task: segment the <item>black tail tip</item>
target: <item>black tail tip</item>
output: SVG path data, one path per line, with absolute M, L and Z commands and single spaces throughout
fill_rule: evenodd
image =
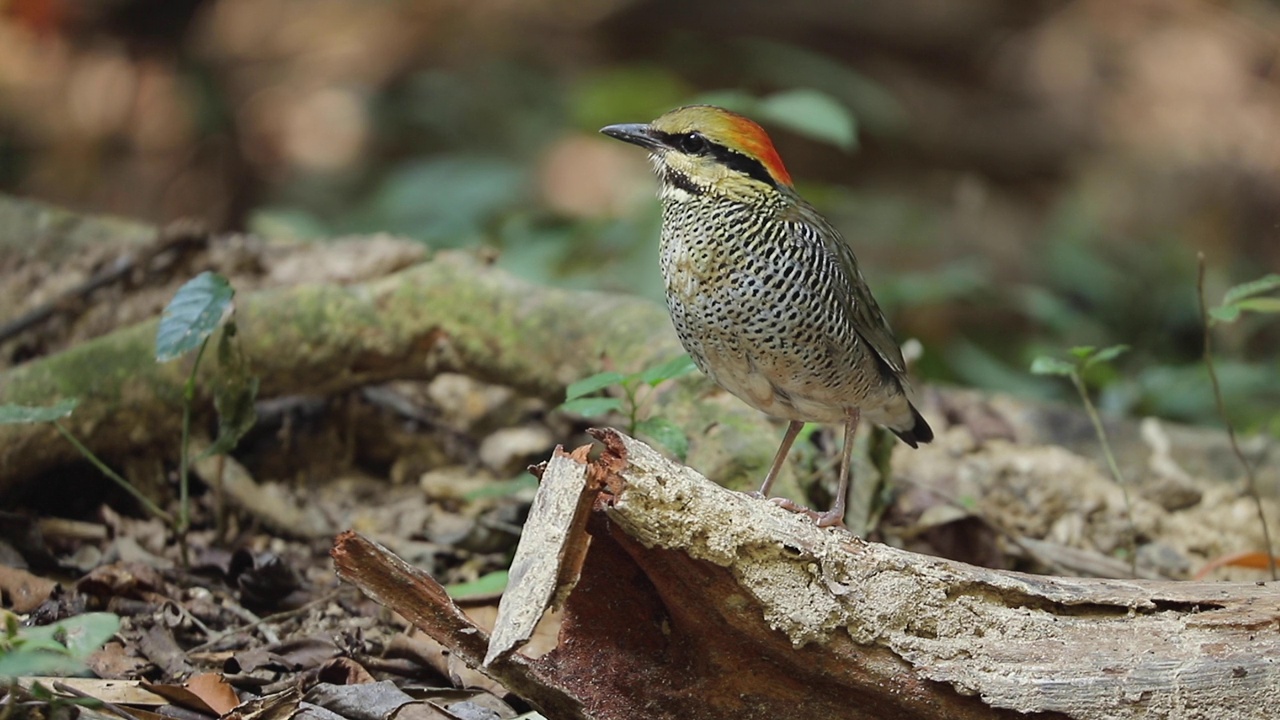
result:
M 916 408 L 911 406 L 913 424 L 911 428 L 904 430 L 891 429 L 898 437 L 913 448 L 917 448 L 919 444 L 928 443 L 934 439 L 934 434 L 931 428 Z

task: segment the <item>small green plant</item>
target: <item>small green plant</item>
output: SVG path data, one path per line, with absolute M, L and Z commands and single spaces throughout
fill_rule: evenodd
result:
M 236 341 L 237 329 L 234 320 L 234 290 L 227 279 L 219 274 L 206 271 L 184 284 L 165 309 L 158 327 L 155 348 L 156 361 L 164 364 L 196 350 L 196 356 L 184 385 L 179 470 L 179 515 L 174 526 L 185 556 L 185 534 L 189 526 L 190 423 L 196 390 L 196 379 L 200 364 L 212 335 L 219 327 L 223 328 L 217 352 L 222 373 L 214 388 L 214 399 L 219 418 L 219 435 L 201 457 L 230 451 L 255 422 L 254 400 L 258 390 L 258 380 L 247 373 L 247 364 Z
M 214 332 L 222 328 L 217 350 L 220 372 L 214 383 L 213 394 L 219 421 L 219 435 L 201 457 L 229 452 L 252 426 L 256 418 L 254 403 L 258 387 L 258 380 L 250 375 L 238 342 L 233 303 L 234 292 L 225 276 L 206 271 L 184 284 L 167 306 L 159 324 L 155 346 L 156 362 L 168 362 L 196 350 L 197 354 L 184 386 L 179 471 L 179 510 L 176 518 L 157 505 L 78 440 L 60 421 L 71 414 L 80 400 L 68 397 L 51 406 L 0 405 L 0 424 L 49 422 L 93 465 L 137 499 L 144 509 L 170 526 L 177 537 L 185 562 L 186 554 L 185 536 L 190 524 L 189 496 L 190 424 L 196 389 L 195 381 L 205 351 Z
M 1257 488 L 1254 470 L 1239 447 L 1234 426 L 1228 414 L 1213 358 L 1211 332 L 1213 326 L 1220 323 L 1233 323 L 1245 312 L 1280 314 L 1280 298 L 1265 296 L 1280 289 L 1280 274 L 1269 274 L 1257 280 L 1238 285 L 1227 290 L 1220 305 L 1212 309 L 1208 308 L 1205 291 L 1205 259 L 1202 252 L 1198 257 L 1198 274 L 1197 289 L 1203 333 L 1203 357 L 1211 383 L 1218 413 L 1226 428 L 1230 444 L 1245 473 L 1245 487 L 1255 504 L 1266 550 L 1270 575 L 1273 580 L 1278 579 L 1276 563 L 1268 525 Z
M 35 675 L 63 675 L 75 673 L 84 669 L 84 662 L 90 654 L 98 649 L 118 631 L 120 624 L 119 616 L 109 613 L 86 613 L 47 625 L 35 627 L 20 627 L 16 615 L 6 611 L 0 611 L 4 621 L 3 633 L 0 637 L 0 677 L 10 678 Z
M 1085 381 L 1085 374 L 1090 368 L 1107 364 L 1128 350 L 1127 345 L 1116 345 L 1100 349 L 1090 346 L 1075 347 L 1070 350 L 1072 361 L 1046 356 L 1036 357 L 1031 366 L 1031 373 L 1038 375 L 1055 375 L 1069 378 L 1079 395 L 1101 445 L 1109 470 L 1122 493 L 1129 525 L 1128 549 L 1131 575 L 1137 576 L 1136 530 L 1128 488 L 1117 464 L 1099 414 L 1090 397 Z
M 643 434 L 672 451 L 682 461 L 687 455 L 689 447 L 688 439 L 682 430 L 664 417 L 642 417 L 643 398 L 639 395 L 642 388 L 652 389 L 664 382 L 688 374 L 696 369 L 691 357 L 685 354 L 637 373 L 627 374 L 611 371 L 598 373 L 571 384 L 566 390 L 566 400 L 559 408 L 588 418 L 616 411 L 622 412 L 628 417 L 627 430 L 629 434 Z M 620 389 L 622 395 L 595 395 L 600 392 L 615 386 Z
M 1280 274 L 1272 273 L 1256 280 L 1237 285 L 1227 290 L 1220 305 L 1207 311 L 1213 324 L 1235 322 L 1243 313 L 1250 312 L 1264 314 L 1280 314 L 1280 297 L 1264 296 L 1280 289 Z M 1202 274 L 1204 267 L 1204 258 L 1202 253 L 1199 257 Z M 1203 281 L 1198 286 L 1203 292 Z

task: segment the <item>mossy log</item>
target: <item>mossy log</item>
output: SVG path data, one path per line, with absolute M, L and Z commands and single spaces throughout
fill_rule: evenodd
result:
M 459 372 L 552 400 L 562 399 L 565 385 L 609 366 L 638 371 L 681 352 L 663 308 L 651 301 L 627 296 L 546 288 L 523 282 L 468 252 L 441 252 L 428 261 L 374 281 L 352 285 L 316 284 L 251 293 L 237 298 L 237 325 L 251 372 L 260 377 L 260 396 L 329 395 L 392 379 L 427 379 L 443 371 Z M 87 445 L 110 460 L 149 447 L 176 447 L 182 394 L 192 357 L 160 365 L 153 356 L 156 322 L 149 320 L 0 373 L 0 403 L 47 405 L 65 398 L 79 398 L 80 406 L 63 424 Z M 765 462 L 778 433 L 761 416 L 720 393 L 709 402 L 694 402 L 690 397 L 713 390 L 706 382 L 693 379 L 657 399 L 657 407 L 688 429 L 693 440 L 690 458 L 724 478 L 745 477 Z M 50 425 L 0 425 L 0 497 L 44 472 L 78 459 L 76 452 Z M 208 388 L 217 367 L 211 361 L 202 365 L 199 389 Z M 212 408 L 209 397 L 200 394 L 195 405 L 204 415 Z

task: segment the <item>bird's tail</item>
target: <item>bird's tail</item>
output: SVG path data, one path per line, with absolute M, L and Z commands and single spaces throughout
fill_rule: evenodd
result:
M 923 443 L 928 443 L 934 439 L 934 432 L 914 405 L 910 405 L 912 416 L 912 426 L 906 429 L 889 428 L 891 431 L 907 444 L 914 448 Z

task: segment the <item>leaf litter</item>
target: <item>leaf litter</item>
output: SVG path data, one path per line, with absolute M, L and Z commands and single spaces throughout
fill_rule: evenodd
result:
M 550 454 L 555 438 L 571 437 L 579 428 L 549 414 L 545 402 L 447 372 L 428 382 L 389 382 L 341 397 L 274 399 L 258 405 L 259 421 L 232 456 L 202 458 L 192 468 L 203 485 L 194 493 L 187 568 L 164 522 L 139 515 L 136 505 L 117 493 L 70 505 L 62 498 L 34 494 L 0 525 L 0 592 L 19 639 L 39 628 L 96 612 L 119 618 L 119 628 L 70 661 L 89 677 L 55 688 L 59 678 L 27 679 L 5 691 L 2 703 L 84 702 L 96 697 L 138 718 L 175 717 L 515 718 L 531 709 L 496 683 L 452 660 L 442 647 L 335 579 L 328 555 L 330 539 L 348 527 L 377 538 L 461 593 L 476 621 L 491 627 L 507 566 L 536 485 L 522 468 Z M 282 247 L 240 243 L 239 254 L 258 253 L 258 261 L 221 269 L 241 292 L 297 281 L 293 267 L 308 267 L 308 282 L 367 280 L 351 269 L 352 245 Z M 115 301 L 121 324 L 152 313 L 182 278 L 149 277 L 142 287 L 100 290 Z M 391 272 L 422 256 L 421 245 L 386 237 L 359 246 L 363 266 L 375 274 Z M 43 352 L 85 340 L 74 319 L 32 330 Z M 162 478 L 150 491 L 173 502 L 166 478 L 171 459 L 139 457 L 127 474 Z M 51 534 L 39 532 L 49 518 L 60 523 Z M 112 330 L 98 320 L 92 336 Z M 112 713 L 81 707 L 84 714 Z

